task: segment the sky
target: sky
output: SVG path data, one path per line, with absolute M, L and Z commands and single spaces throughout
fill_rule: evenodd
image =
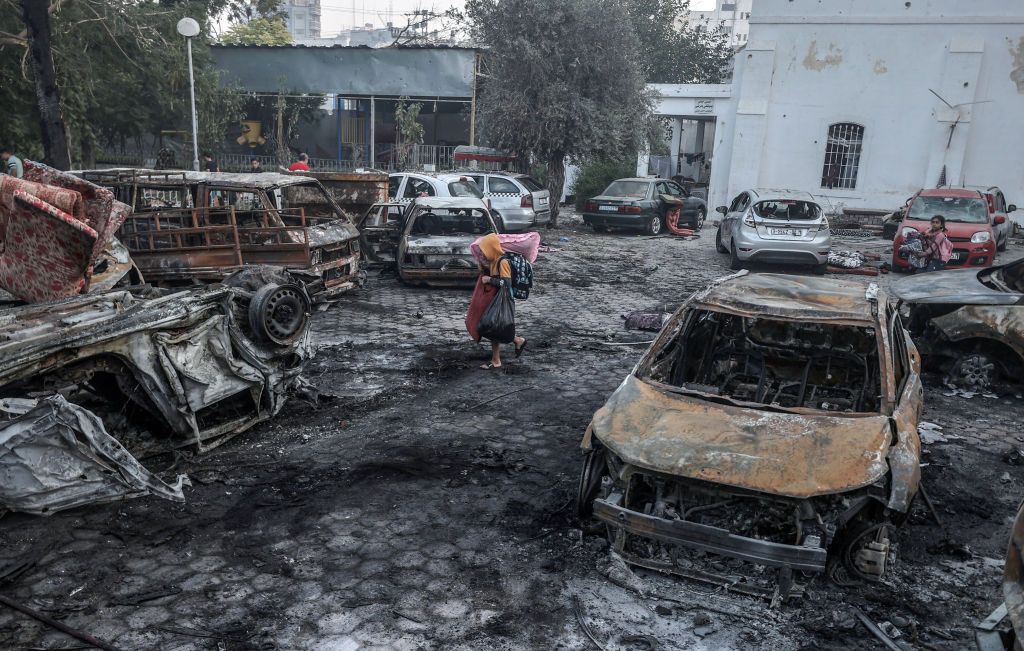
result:
M 426 9 L 435 13 L 441 13 L 453 7 L 462 9 L 465 0 L 321 0 L 321 31 L 323 36 L 332 36 L 340 30 L 355 25 L 370 23 L 377 27 L 384 27 L 390 21 L 398 25 L 405 25 L 407 21 L 406 15 L 418 9 Z M 714 8 L 714 0 L 692 0 L 691 7 L 694 11 Z

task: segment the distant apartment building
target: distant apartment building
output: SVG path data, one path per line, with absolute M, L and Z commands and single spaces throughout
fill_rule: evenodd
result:
M 283 15 L 289 32 L 295 40 L 314 38 L 319 38 L 321 34 L 321 0 L 284 0 L 279 8 Z
M 731 44 L 736 48 L 747 43 L 749 32 L 749 21 L 753 0 L 716 0 L 714 9 L 703 11 L 690 11 L 691 21 L 706 20 L 713 26 L 721 25 L 729 35 Z

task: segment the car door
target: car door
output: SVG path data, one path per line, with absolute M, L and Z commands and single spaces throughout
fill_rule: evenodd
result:
M 696 211 L 697 203 L 692 199 L 687 191 L 678 184 L 669 180 L 666 184 L 669 194 L 680 199 L 683 203 L 682 211 L 681 213 L 683 217 L 692 217 Z
M 734 230 L 742 219 L 743 215 L 750 203 L 749 196 L 746 192 L 742 192 L 733 201 L 722 223 L 723 230 L 721 239 L 727 248 L 731 246 L 733 237 Z
M 394 202 L 401 196 L 402 186 L 405 179 L 405 175 L 399 174 L 389 175 L 388 196 L 388 202 Z
M 671 196 L 667 182 L 663 181 L 659 181 L 654 184 L 654 191 L 653 198 L 657 211 L 664 221 L 665 217 L 670 207 L 670 203 L 663 199 L 661 195 L 667 195 Z
M 399 203 L 410 203 L 415 199 L 422 196 L 426 196 L 430 197 L 437 196 L 437 192 L 433 184 L 430 179 L 413 175 L 407 175 L 402 192 L 397 200 Z

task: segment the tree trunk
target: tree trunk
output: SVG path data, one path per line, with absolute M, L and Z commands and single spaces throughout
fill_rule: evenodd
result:
M 95 166 L 95 144 L 90 137 L 81 138 L 80 152 L 81 150 L 81 169 L 93 169 Z
M 546 185 L 550 195 L 549 202 L 551 213 L 549 228 L 558 228 L 559 207 L 565 180 L 565 154 L 560 152 L 556 152 L 549 157 L 548 166 L 547 181 Z
M 62 116 L 59 90 L 56 79 L 50 40 L 49 0 L 22 0 L 22 13 L 27 33 L 38 109 L 40 117 L 44 162 L 58 169 L 67 170 L 71 168 L 68 130 Z

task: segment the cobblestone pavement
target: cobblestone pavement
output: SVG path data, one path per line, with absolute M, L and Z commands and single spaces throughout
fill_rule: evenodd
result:
M 654 574 L 623 575 L 609 559 L 602 539 L 583 535 L 572 518 L 580 438 L 593 412 L 631 369 L 652 333 L 625 332 L 621 314 L 639 308 L 675 309 L 692 291 L 727 272 L 727 258 L 714 253 L 712 235 L 693 241 L 614 234 L 597 236 L 572 225 L 543 235 L 560 252 L 544 253 L 536 266 L 538 286 L 517 313 L 529 349 L 498 372 L 478 370 L 489 351 L 467 339 L 462 321 L 469 292 L 404 288 L 388 273 L 372 274 L 368 286 L 314 317 L 314 331 L 321 350 L 306 374 L 323 393 L 318 407 L 294 399 L 280 416 L 201 458 L 149 460 L 153 469 L 188 473 L 193 483 L 182 506 L 151 498 L 81 509 L 43 519 L 9 514 L 0 521 L 0 555 L 7 559 L 34 557 L 35 563 L 1 588 L 5 595 L 126 649 L 590 649 L 580 620 L 607 649 L 705 649 L 874 648 L 851 618 L 855 604 L 877 621 L 894 621 L 908 638 L 945 650 L 969 646 L 971 626 L 996 606 L 1005 536 L 1024 487 L 1024 468 L 1003 462 L 1006 449 L 1024 442 L 1016 420 L 1024 401 L 1012 396 L 966 400 L 929 388 L 925 418 L 954 436 L 928 446 L 924 477 L 946 525 L 937 528 L 922 510 L 900 534 L 900 568 L 886 584 L 842 588 L 818 580 L 805 603 L 770 611 L 768 604 Z M 15 612 L 0 609 L 0 648 L 70 648 L 69 638 Z

